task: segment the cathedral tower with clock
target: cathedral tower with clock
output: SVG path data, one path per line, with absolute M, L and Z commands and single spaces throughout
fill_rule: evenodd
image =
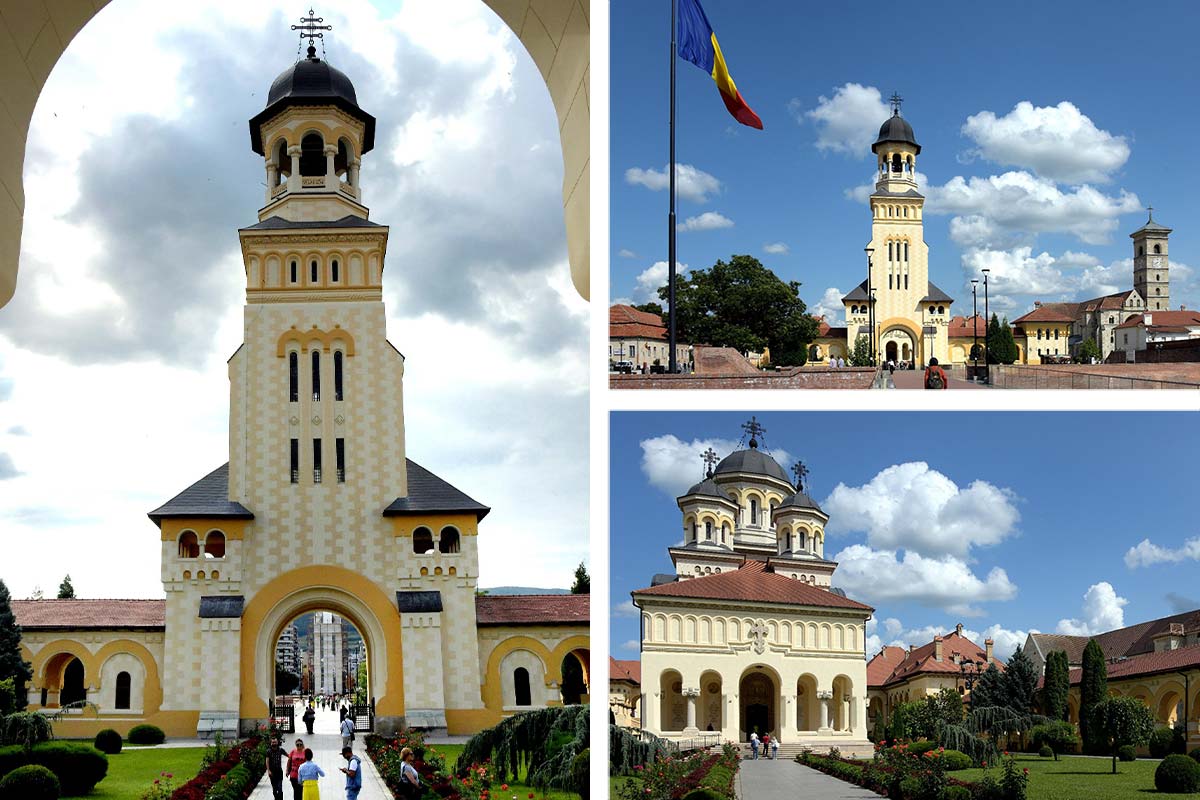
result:
M 1170 310 L 1169 285 L 1168 237 L 1173 230 L 1153 221 L 1151 208 L 1148 220 L 1140 229 L 1130 234 L 1134 247 L 1134 288 L 1144 301 L 1145 311 L 1150 312 L 1158 310 Z

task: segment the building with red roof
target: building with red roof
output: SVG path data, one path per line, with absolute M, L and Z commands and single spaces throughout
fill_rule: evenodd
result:
M 614 367 L 620 362 L 631 362 L 635 371 L 655 365 L 667 365 L 669 360 L 669 337 L 666 323 L 660 315 L 639 310 L 627 304 L 615 304 L 609 307 L 610 330 L 609 355 L 610 367 Z M 691 346 L 676 341 L 676 360 L 681 366 L 691 361 Z
M 641 728 L 641 663 L 637 660 L 619 660 L 609 656 L 609 699 L 610 723 L 631 728 Z
M 631 594 L 642 619 L 640 674 L 643 728 L 663 737 L 685 738 L 711 732 L 726 740 L 745 741 L 753 733 L 817 748 L 839 746 L 844 753 L 867 752 L 865 626 L 874 609 L 849 597 L 833 584 L 837 563 L 825 558 L 825 527 L 830 518 L 805 491 L 803 464 L 795 465 L 792 477 L 758 442 L 763 429 L 753 420 L 745 426 L 750 443 L 719 460 L 710 452 L 702 479 L 677 499 L 684 530 L 683 542 L 667 548 L 674 568 Z

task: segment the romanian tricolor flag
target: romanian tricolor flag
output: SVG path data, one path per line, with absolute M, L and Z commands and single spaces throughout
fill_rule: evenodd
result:
M 763 126 L 761 120 L 749 107 L 740 94 L 729 72 L 716 37 L 698 0 L 678 0 L 678 31 L 677 50 L 679 57 L 694 64 L 709 73 L 716 83 L 728 111 L 742 124 L 761 130 Z

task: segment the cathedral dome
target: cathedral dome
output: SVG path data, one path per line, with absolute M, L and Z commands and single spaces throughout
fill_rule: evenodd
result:
M 726 495 L 722 493 L 710 476 L 701 482 L 688 489 L 683 497 L 694 496 L 698 496 L 716 498 L 727 502 L 729 499 Z
M 811 509 L 824 513 L 816 502 L 804 492 L 798 491 L 783 500 L 777 508 L 777 511 L 792 508 Z
M 786 473 L 783 468 L 775 459 L 752 446 L 751 448 L 734 452 L 718 463 L 714 471 L 714 475 L 729 473 L 744 473 L 768 476 L 791 485 Z
M 884 122 L 880 129 L 878 137 L 871 150 L 877 154 L 879 145 L 886 143 L 899 143 L 911 145 L 919 155 L 921 146 L 916 143 L 914 133 L 910 124 L 902 117 L 900 117 L 898 109 L 892 116 Z
M 317 57 L 314 47 L 309 47 L 308 56 L 281 72 L 269 89 L 266 108 L 250 121 L 253 152 L 264 155 L 260 132 L 261 124 L 288 108 L 295 106 L 334 105 L 364 124 L 363 153 L 370 151 L 374 145 L 375 118 L 358 107 L 355 87 L 347 75 Z

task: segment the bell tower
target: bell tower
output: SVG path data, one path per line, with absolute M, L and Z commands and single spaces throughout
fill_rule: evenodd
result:
M 1168 238 L 1172 230 L 1154 221 L 1152 217 L 1153 208 L 1149 207 L 1149 220 L 1139 229 L 1130 235 L 1134 248 L 1134 267 L 1133 272 L 1134 288 L 1142 297 L 1146 312 L 1170 310 L 1169 281 Z

